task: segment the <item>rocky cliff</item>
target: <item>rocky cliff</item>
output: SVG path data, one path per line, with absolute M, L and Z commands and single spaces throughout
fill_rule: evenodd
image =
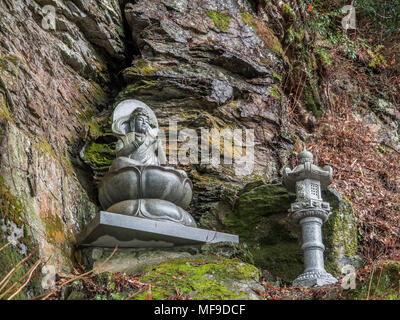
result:
M 148 254 L 148 260 L 142 266 L 147 273 L 137 281 L 147 284 L 155 273 L 163 273 L 165 277 L 190 274 L 195 288 L 189 291 L 179 280 L 177 292 L 170 288 L 153 288 L 154 298 L 165 298 L 173 294 L 195 298 L 263 298 L 260 277 L 283 284 L 291 282 L 303 269 L 298 230 L 287 218 L 287 210 L 294 197 L 281 186 L 281 173 L 284 166 L 295 166 L 295 155 L 305 142 L 316 155 L 320 163 L 332 165 L 335 173 L 333 188 L 325 196 L 333 207 L 333 215 L 324 228 L 327 270 L 338 276 L 345 263 L 360 267 L 362 258 L 372 262 L 384 249 L 383 237 L 398 234 L 399 204 L 394 195 L 399 191 L 399 176 L 389 174 L 395 170 L 400 148 L 398 136 L 399 132 L 397 56 L 393 56 L 390 82 L 381 69 L 388 67 L 384 55 L 375 47 L 364 48 L 346 35 L 346 39 L 332 39 L 334 22 L 344 16 L 328 7 L 314 8 L 301 1 L 185 0 L 124 1 L 2 0 L 0 6 L 0 247 L 11 242 L 0 254 L 0 278 L 29 253 L 34 253 L 34 259 L 54 267 L 59 276 L 71 274 L 80 265 L 90 266 L 108 256 L 106 252 L 80 252 L 75 249 L 75 236 L 98 212 L 97 183 L 115 157 L 115 138 L 110 134 L 111 114 L 116 103 L 127 98 L 142 100 L 154 110 L 167 138 L 167 154 L 182 145 L 184 137 L 170 138 L 171 121 L 180 129 L 191 129 L 200 134 L 202 129 L 254 129 L 254 166 L 250 174 L 234 161 L 230 164 L 180 163 L 194 183 L 194 197 L 189 211 L 201 227 L 239 234 L 244 247 L 233 248 Z M 41 272 L 37 272 L 32 283 L 21 297 L 33 296 L 43 292 Z M 392 217 L 384 223 L 373 202 L 378 193 L 382 197 L 381 208 L 387 205 Z M 131 265 L 147 257 L 122 251 L 117 258 Z M 211 283 L 217 283 L 222 294 L 201 291 Z M 30 269 L 26 263 L 13 277 L 13 282 Z M 362 68 L 366 75 L 353 78 L 355 68 Z M 376 252 L 366 250 L 371 241 L 377 241 Z M 73 292 L 83 291 L 83 285 L 75 284 Z M 396 241 L 391 241 L 386 248 L 396 248 Z M 351 136 L 359 137 L 358 143 L 350 141 Z M 375 226 L 368 217 L 378 217 Z M 223 273 L 231 273 L 227 280 L 221 278 Z M 377 186 L 375 190 L 366 188 L 368 184 Z M 340 9 L 339 0 L 331 4 Z M 130 273 L 138 272 L 135 266 Z

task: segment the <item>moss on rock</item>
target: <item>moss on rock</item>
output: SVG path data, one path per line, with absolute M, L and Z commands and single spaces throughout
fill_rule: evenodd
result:
M 14 222 L 18 227 L 23 227 L 23 207 L 21 201 L 17 197 L 13 195 L 8 187 L 5 183 L 3 177 L 0 176 L 0 218 L 3 218 L 5 221 L 10 220 Z
M 242 22 L 249 26 L 255 30 L 257 30 L 258 29 L 256 23 L 255 24 L 256 18 L 254 17 L 250 14 L 246 12 L 242 12 L 241 15 Z
M 297 227 L 293 225 L 286 215 L 290 205 L 294 201 L 295 195 L 289 192 L 280 184 L 273 184 L 257 186 L 255 182 L 244 189 L 238 200 L 236 207 L 226 219 L 226 224 L 231 228 L 232 232 L 237 233 L 242 241 L 246 242 L 254 258 L 255 264 L 260 267 L 269 271 L 274 275 L 288 282 L 292 281 L 298 274 L 302 272 L 302 255 L 298 238 L 298 232 Z
M 358 230 L 356 217 L 350 201 L 334 190 L 329 190 L 323 194 L 324 200 L 329 202 L 332 208 L 332 213 L 328 220 L 323 226 L 323 241 L 326 248 L 325 255 L 326 267 L 327 271 L 335 275 L 339 274 L 341 271 L 340 269 L 346 264 L 351 264 L 355 266 L 359 265 L 359 259 L 357 259 L 357 244 Z
M 46 236 L 49 243 L 55 244 L 64 242 L 66 239 L 66 235 L 63 222 L 59 216 L 50 213 L 45 217 L 41 220 L 44 222 L 46 232 Z
M 245 238 L 250 238 L 255 236 L 253 234 L 254 230 L 250 231 L 254 226 L 261 222 L 262 218 L 273 214 L 285 212 L 289 209 L 291 203 L 295 198 L 295 194 L 289 194 L 283 186 L 279 184 L 272 184 L 266 185 L 259 186 L 247 192 L 242 193 L 239 198 L 238 203 L 234 211 L 227 219 L 226 224 Z
M 4 279 L 4 278 L 23 258 L 15 249 L 12 245 L 7 247 L 0 252 L 0 281 Z M 24 265 L 17 269 L 17 271 L 10 277 L 7 287 L 8 288 L 20 279 L 27 271 Z M 5 235 L 0 227 L 0 248 L 4 246 L 8 242 L 5 237 Z M 19 300 L 24 299 L 28 299 L 24 291 L 22 291 L 14 298 Z M 2 292 L 4 293 L 4 289 Z
M 119 103 L 124 100 L 133 98 L 137 96 L 139 92 L 143 90 L 150 89 L 150 88 L 154 90 L 154 87 L 158 84 L 158 80 L 149 80 L 141 79 L 125 87 L 118 95 L 115 100 L 114 106 L 115 104 L 115 106 Z
M 148 77 L 152 76 L 159 70 L 165 67 L 161 66 L 152 66 L 149 61 L 146 60 L 142 58 L 142 59 L 137 60 L 132 66 L 124 70 L 124 77 L 127 79 L 137 77 Z
M 91 142 L 85 149 L 84 156 L 84 160 L 95 167 L 107 167 L 111 165 L 111 163 L 115 158 L 115 149 L 113 148 L 113 144 Z
M 213 20 L 215 26 L 222 31 L 225 32 L 228 30 L 230 23 L 231 16 L 225 13 L 221 13 L 216 11 L 211 10 L 207 10 L 206 12 L 207 16 Z
M 397 300 L 400 298 L 399 294 L 400 272 L 400 263 L 392 261 L 384 261 L 377 265 L 372 276 L 372 271 L 365 281 L 356 283 L 356 290 L 350 290 L 343 295 L 348 299 L 363 300 L 369 298 L 369 299 L 386 300 Z
M 0 91 L 0 121 L 6 119 L 4 120 L 13 121 L 12 117 L 11 116 L 10 112 L 7 106 L 6 100 L 3 94 Z
M 0 248 L 11 242 L 11 245 L 9 245 L 0 251 L 0 281 L 23 259 L 27 249 L 32 247 L 32 240 L 28 234 L 28 232 L 25 221 L 24 211 L 25 209 L 20 199 L 11 193 L 10 189 L 5 183 L 3 177 L 0 176 Z M 8 288 L 18 281 L 27 271 L 27 267 L 23 263 L 9 279 L 7 287 Z M 24 289 L 13 299 L 28 299 Z M 4 293 L 5 289 L 1 292 Z M 8 294 L 5 298 L 9 296 Z
M 288 216 L 288 210 L 291 203 L 295 201 L 295 195 L 287 192 L 286 188 L 279 184 L 261 185 L 254 183 L 245 188 L 239 196 L 236 206 L 226 218 L 225 223 L 230 229 L 230 231 L 239 235 L 241 242 L 246 242 L 254 258 L 255 265 L 268 271 L 273 275 L 289 283 L 303 272 L 303 254 L 301 250 L 301 233 L 300 226 L 292 222 Z M 324 200 L 330 202 L 333 209 L 332 214 L 327 223 L 324 224 L 323 231 L 324 243 L 326 247 L 325 256 L 327 270 L 336 275 L 340 272 L 341 267 L 346 264 L 356 264 L 360 261 L 356 257 L 357 249 L 357 225 L 353 209 L 350 202 L 335 191 L 329 190 L 323 196 Z
M 321 101 L 320 97 L 316 83 L 314 79 L 310 78 L 305 88 L 304 89 L 304 98 L 307 109 L 312 112 L 313 115 L 318 119 L 322 117 L 324 107 Z

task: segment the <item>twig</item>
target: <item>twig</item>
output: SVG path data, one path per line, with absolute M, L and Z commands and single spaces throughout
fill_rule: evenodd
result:
M 30 254 L 25 258 L 18 263 L 4 278 L 4 279 L 0 281 L 0 292 L 4 289 L 10 280 L 12 276 L 17 270 L 21 265 L 31 258 L 31 257 L 36 251 L 36 250 Z
M 17 285 L 19 284 L 19 282 L 27 276 L 35 265 L 32 267 L 22 276 L 9 288 L 3 293 L 0 295 L 0 299 L 1 299 L 8 293 Z M 40 261 L 41 263 L 41 260 Z
M 373 268 L 369 283 L 368 291 L 367 295 L 366 300 L 369 300 L 370 291 L 372 282 L 373 274 L 374 276 L 375 266 L 373 266 Z
M 145 290 L 144 286 L 143 288 L 141 288 L 136 292 L 130 295 L 123 300 L 128 300 L 134 297 L 139 294 Z
M 383 266 L 380 267 L 380 272 L 377 284 L 375 288 L 375 289 L 373 296 L 373 300 L 375 297 L 376 293 L 379 286 L 382 274 L 383 268 Z
M 11 242 L 8 242 L 8 243 L 4 245 L 4 246 L 0 248 L 0 252 L 11 244 Z
M 400 155 L 400 151 L 397 150 L 397 149 L 390 145 L 384 142 L 374 141 L 368 141 L 369 143 L 373 143 L 381 145 L 389 148 L 394 151 Z
M 152 300 L 152 293 L 151 291 L 152 285 L 150 284 L 149 283 L 146 297 L 146 300 Z

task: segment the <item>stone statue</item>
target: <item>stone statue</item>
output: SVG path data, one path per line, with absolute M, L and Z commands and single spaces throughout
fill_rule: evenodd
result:
M 166 158 L 161 142 L 158 136 L 158 121 L 153 111 L 141 101 L 129 99 L 118 104 L 113 114 L 112 132 L 119 138 L 116 147 L 116 158 L 111 165 L 109 171 L 102 179 L 99 186 L 99 200 L 104 210 L 108 212 L 130 215 L 149 219 L 174 222 L 187 226 L 196 227 L 194 219 L 184 209 L 188 207 L 192 197 L 192 184 L 184 171 L 165 166 Z
M 103 209 L 93 219 L 77 236 L 77 243 L 81 246 L 94 246 L 115 248 L 115 246 L 129 248 L 170 247 L 176 245 L 195 245 L 225 241 L 239 243 L 238 235 L 229 234 L 198 228 L 192 216 L 185 210 L 189 205 L 192 198 L 192 184 L 185 171 L 166 166 L 166 157 L 158 133 L 158 122 L 154 113 L 147 105 L 140 101 L 128 98 L 117 105 L 113 113 L 112 131 L 118 138 L 116 149 L 117 158 L 112 162 L 108 172 L 101 180 L 99 186 L 99 200 Z

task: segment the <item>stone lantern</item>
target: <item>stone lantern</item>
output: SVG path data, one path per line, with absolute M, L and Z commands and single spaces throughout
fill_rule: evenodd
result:
M 292 170 L 285 168 L 283 176 L 283 183 L 290 192 L 296 192 L 296 201 L 292 203 L 289 212 L 290 217 L 301 225 L 302 231 L 302 249 L 304 253 L 304 260 L 305 268 L 304 273 L 294 280 L 293 285 L 309 287 L 314 285 L 321 286 L 331 284 L 337 282 L 335 278 L 325 270 L 323 253 L 325 248 L 322 242 L 322 233 L 321 229 L 322 225 L 328 218 L 330 214 L 330 207 L 329 203 L 323 201 L 321 194 L 321 190 L 325 190 L 332 181 L 332 169 L 329 165 L 321 168 L 313 164 L 313 154 L 305 149 L 298 155 L 299 165 Z

